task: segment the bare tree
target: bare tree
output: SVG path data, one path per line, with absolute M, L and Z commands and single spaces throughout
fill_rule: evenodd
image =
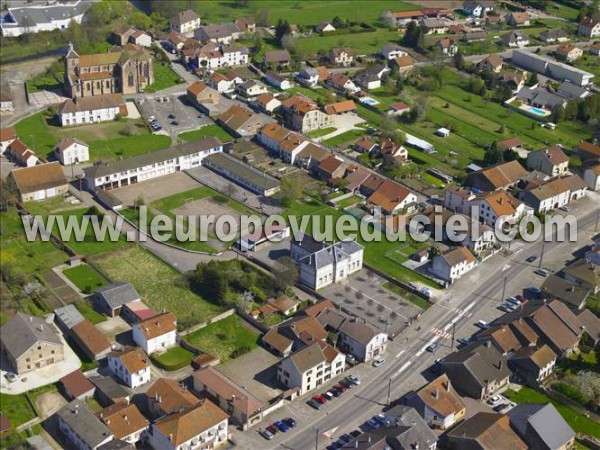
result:
M 393 15 L 391 11 L 385 11 L 381 13 L 380 18 L 381 22 L 386 26 L 390 28 L 395 27 L 396 25 L 396 20 Z

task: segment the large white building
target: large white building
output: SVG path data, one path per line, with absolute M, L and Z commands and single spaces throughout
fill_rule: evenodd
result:
M 513 50 L 512 63 L 524 69 L 531 71 L 557 79 L 563 80 L 567 80 L 580 87 L 591 84 L 595 75 L 593 74 L 547 57 L 522 50 Z
M 215 69 L 225 67 L 239 66 L 248 64 L 249 60 L 248 58 L 249 52 L 248 48 L 228 45 L 223 45 L 217 44 L 211 41 L 199 50 L 197 54 L 198 67 L 210 69 Z
M 313 253 L 308 254 L 297 260 L 300 267 L 300 272 L 299 279 L 301 283 L 315 290 L 320 289 L 332 283 L 338 283 L 346 279 L 352 274 L 362 269 L 364 247 L 354 241 L 345 241 L 336 243 L 325 247 Z
M 132 330 L 134 342 L 148 354 L 159 352 L 163 352 L 177 345 L 177 321 L 173 313 L 168 312 L 160 314 L 140 322 L 133 325 Z
M 8 8 L 8 12 L 3 15 L 3 19 L 0 23 L 0 28 L 2 32 L 2 36 L 17 36 L 29 33 L 37 33 L 41 31 L 49 31 L 57 29 L 66 29 L 71 20 L 81 24 L 85 11 L 91 6 L 92 2 L 86 1 L 72 1 L 65 4 L 47 5 L 36 5 L 12 8 Z
M 151 370 L 149 358 L 140 348 L 134 347 L 127 347 L 122 350 L 117 350 L 110 353 L 107 356 L 108 367 L 112 375 L 127 386 L 134 389 L 150 381 L 151 377 Z
M 108 190 L 152 179 L 157 177 L 200 166 L 204 157 L 223 150 L 223 145 L 219 139 L 212 137 L 175 146 L 165 149 L 108 163 L 101 163 L 84 169 L 85 179 L 87 189 L 93 192 L 97 190 Z
M 58 109 L 58 114 L 61 126 L 66 126 L 96 123 L 115 120 L 118 114 L 125 116 L 127 111 L 121 94 L 106 94 L 106 95 L 83 97 L 78 97 L 66 100 Z
M 277 375 L 279 381 L 289 389 L 298 388 L 298 395 L 302 395 L 333 379 L 345 370 L 345 356 L 324 342 L 316 342 L 304 348 L 281 360 L 278 366 Z

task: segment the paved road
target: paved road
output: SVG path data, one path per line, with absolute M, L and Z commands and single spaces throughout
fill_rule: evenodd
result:
M 373 415 L 380 412 L 387 401 L 388 385 L 391 389 L 391 399 L 395 399 L 412 389 L 417 388 L 425 382 L 422 374 L 433 362 L 451 351 L 447 342 L 434 356 L 424 350 L 430 343 L 443 339 L 430 331 L 437 330 L 448 333 L 456 323 L 456 337 L 468 336 L 475 330 L 473 323 L 480 319 L 491 320 L 490 314 L 502 315 L 495 307 L 499 305 L 505 277 L 507 281 L 506 295 L 515 294 L 530 284 L 535 277 L 532 272 L 538 266 L 525 264 L 525 258 L 532 255 L 540 256 L 544 245 L 545 261 L 562 265 L 565 259 L 578 247 L 586 245 L 593 234 L 599 208 L 591 205 L 596 198 L 587 200 L 580 209 L 578 244 L 553 242 L 545 244 L 541 242 L 512 244 L 511 255 L 499 254 L 450 288 L 442 300 L 428 310 L 415 326 L 411 327 L 388 346 L 385 365 L 377 369 L 363 366 L 358 369 L 363 381 L 361 385 L 316 413 L 312 411 L 300 400 L 274 414 L 272 420 L 290 415 L 297 417 L 299 424 L 293 433 L 284 436 L 280 434 L 271 442 L 267 443 L 256 432 L 236 433 L 239 448 L 281 448 L 302 450 L 314 448 L 317 429 L 321 432 L 340 426 L 334 436 L 334 440 L 342 434 L 357 428 Z M 318 448 L 324 448 L 330 441 L 320 436 Z

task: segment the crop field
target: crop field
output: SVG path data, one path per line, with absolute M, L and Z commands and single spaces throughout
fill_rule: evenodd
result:
M 188 289 L 186 283 L 181 283 L 182 275 L 150 253 L 137 246 L 123 251 L 115 252 L 93 259 L 96 266 L 113 281 L 126 281 L 131 283 L 140 294 L 143 302 L 156 311 L 172 311 L 178 319 L 179 329 L 185 329 L 197 323 L 205 321 L 222 311 L 223 308 L 206 300 Z

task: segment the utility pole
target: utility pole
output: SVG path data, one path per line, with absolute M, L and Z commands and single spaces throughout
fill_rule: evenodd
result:
M 315 450 L 318 450 L 318 442 L 319 430 L 317 427 L 316 431 L 315 440 Z
M 542 247 L 540 258 L 539 265 L 538 267 L 541 268 L 542 266 L 543 259 L 545 250 L 545 242 L 543 242 Z
M 598 227 L 600 220 L 600 209 L 599 207 L 598 212 L 596 219 L 594 230 L 594 232 L 596 232 L 598 231 Z
M 390 405 L 391 389 L 392 378 L 391 377 L 387 380 L 389 381 L 388 386 L 387 403 L 388 407 Z
M 504 277 L 503 284 L 502 294 L 501 297 L 500 301 L 503 302 L 505 297 L 506 285 L 507 281 L 507 277 Z
M 455 340 L 456 322 L 453 323 L 452 331 L 452 335 L 451 350 L 454 350 Z

